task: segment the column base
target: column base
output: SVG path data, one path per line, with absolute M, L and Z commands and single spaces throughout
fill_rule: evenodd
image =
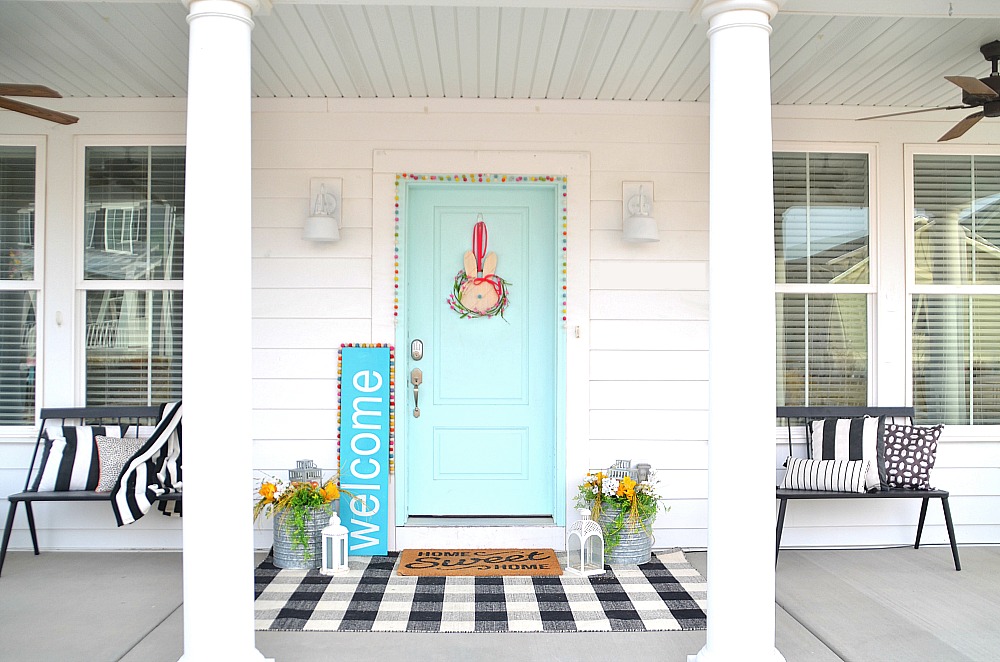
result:
M 724 662 L 731 662 L 732 658 L 726 658 L 720 657 L 708 651 L 707 646 L 696 654 L 687 655 L 687 662 Z M 769 659 L 773 662 L 785 662 L 785 658 L 780 653 L 777 649 L 773 649 L 773 654 Z M 745 651 L 741 651 L 738 659 L 747 659 L 752 656 L 747 656 Z M 767 660 L 767 656 L 759 658 L 762 660 Z
M 222 656 L 218 649 L 203 652 L 193 653 L 184 653 L 178 662 L 217 662 L 221 659 L 225 659 L 228 662 L 275 662 L 275 658 L 266 658 L 255 648 L 251 648 L 240 651 L 225 651 Z

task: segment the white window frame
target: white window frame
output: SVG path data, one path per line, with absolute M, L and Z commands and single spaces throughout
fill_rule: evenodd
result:
M 44 389 L 44 310 L 44 287 L 45 259 L 46 198 L 45 189 L 47 169 L 46 164 L 47 143 L 45 135 L 0 135 L 0 145 L 9 146 L 26 146 L 35 148 L 35 196 L 34 219 L 34 271 L 33 278 L 30 282 L 36 294 L 35 307 L 37 317 L 35 331 L 35 420 L 37 421 L 42 404 Z M 33 436 L 37 429 L 36 422 L 26 425 L 0 426 L 0 440 L 8 439 L 22 441 L 26 435 Z M 21 291 L 33 289 L 25 286 L 26 281 L 0 281 L 0 290 L 12 290 Z
M 915 246 L 914 227 L 912 214 L 915 206 L 914 179 L 914 160 L 917 155 L 995 156 L 1000 158 L 1000 146 L 947 144 L 904 144 L 904 172 L 905 190 L 904 211 L 905 233 L 905 303 L 906 384 L 907 402 L 913 403 L 913 384 L 912 337 L 913 333 L 912 314 L 912 303 L 914 294 L 956 294 L 968 296 L 979 295 L 1000 295 L 1000 285 L 928 285 L 915 283 Z M 948 424 L 947 428 L 966 438 L 995 439 L 999 425 Z
M 121 136 L 93 135 L 77 137 L 76 152 L 78 192 L 74 201 L 74 268 L 75 280 L 74 353 L 76 357 L 74 372 L 75 393 L 78 402 L 86 402 L 87 370 L 87 310 L 86 299 L 88 291 L 127 290 L 151 291 L 158 290 L 184 291 L 184 279 L 128 280 L 89 280 L 85 279 L 86 218 L 85 200 L 86 186 L 86 151 L 88 147 L 129 147 L 142 148 L 186 145 L 185 136 Z
M 882 261 L 879 238 L 879 200 L 877 188 L 878 153 L 876 143 L 849 143 L 797 142 L 773 141 L 771 152 L 866 154 L 868 158 L 869 245 L 869 283 L 865 285 L 842 285 L 795 283 L 775 283 L 775 294 L 844 294 L 859 293 L 867 295 L 867 325 L 868 367 L 867 402 L 872 403 L 877 390 L 878 371 L 876 321 L 878 293 L 881 275 L 878 268 Z

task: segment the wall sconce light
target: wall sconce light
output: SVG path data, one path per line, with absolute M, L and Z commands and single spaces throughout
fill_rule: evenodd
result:
M 623 182 L 623 239 L 628 242 L 659 242 L 658 228 L 656 219 L 650 216 L 653 197 L 653 182 Z
M 315 200 L 311 215 L 306 219 L 303 230 L 303 238 L 310 241 L 323 242 L 336 242 L 340 240 L 341 219 L 338 210 L 338 201 L 341 196 L 342 186 L 342 180 L 315 180 L 311 181 L 311 199 Z

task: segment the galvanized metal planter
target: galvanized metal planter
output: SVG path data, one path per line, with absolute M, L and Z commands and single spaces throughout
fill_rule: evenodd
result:
M 322 529 L 328 525 L 333 508 L 324 507 L 311 509 L 305 517 L 305 530 L 309 543 L 304 547 L 295 544 L 292 537 L 292 528 L 291 511 L 283 511 L 274 517 L 273 528 L 273 564 L 280 568 L 303 569 L 315 569 L 321 566 Z
M 618 543 L 609 552 L 606 541 L 605 563 L 610 565 L 625 564 L 640 564 L 648 562 L 651 556 L 653 542 L 652 529 L 656 514 L 639 522 L 630 522 L 626 516 L 625 524 L 618 536 Z M 612 526 L 619 512 L 610 509 L 601 511 L 598 518 L 607 541 Z

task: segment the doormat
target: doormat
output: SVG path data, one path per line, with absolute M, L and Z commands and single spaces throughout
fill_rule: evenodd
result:
M 647 564 L 613 566 L 602 576 L 584 577 L 568 574 L 558 577 L 418 577 L 397 575 L 398 551 L 384 556 L 350 558 L 350 573 L 329 578 L 314 570 L 283 570 L 274 566 L 269 556 L 255 570 L 255 629 L 278 631 L 422 632 L 556 632 L 704 630 L 706 626 L 706 581 L 678 550 L 658 551 Z
M 513 576 L 558 576 L 564 573 L 553 549 L 527 549 L 505 548 L 501 549 L 407 549 L 400 552 L 397 573 L 404 576 L 426 576 L 449 577 L 467 576 L 490 577 Z

